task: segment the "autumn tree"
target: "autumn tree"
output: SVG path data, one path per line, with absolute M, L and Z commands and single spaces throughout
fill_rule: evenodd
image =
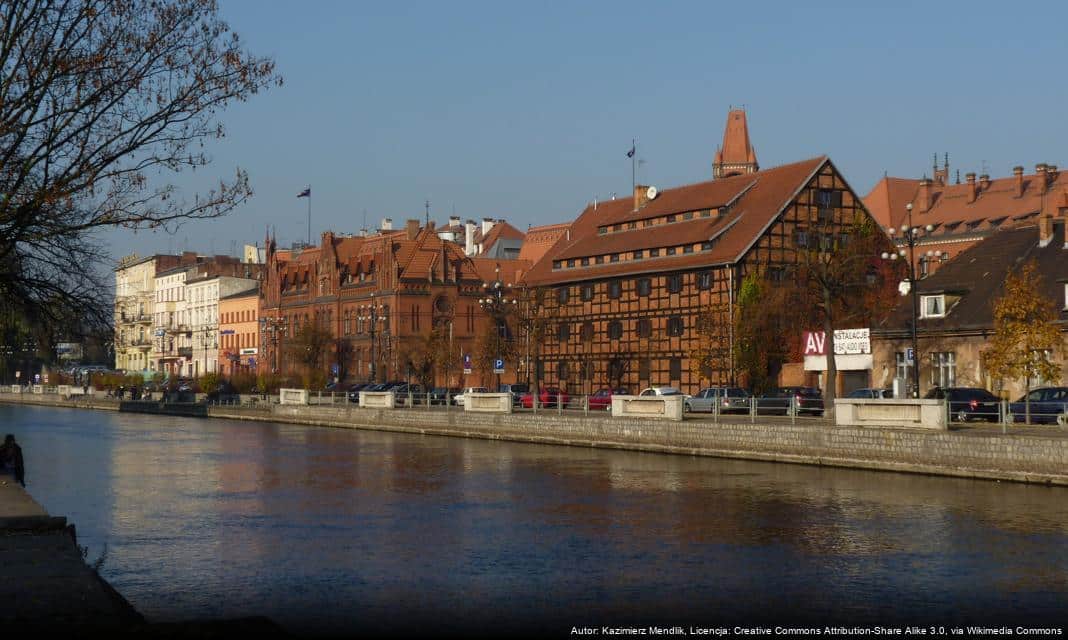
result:
M 311 388 L 320 387 L 325 383 L 326 375 L 323 364 L 326 356 L 330 354 L 334 341 L 332 333 L 326 328 L 314 322 L 300 324 L 286 344 L 287 356 L 294 362 L 301 366 L 305 388 Z
M 1028 397 L 1032 379 L 1054 379 L 1060 376 L 1059 366 L 1049 356 L 1055 353 L 1064 353 L 1065 347 L 1063 332 L 1058 323 L 1059 313 L 1053 300 L 1043 295 L 1042 278 L 1034 261 L 1030 259 L 1017 270 L 1009 270 L 1005 282 L 1003 295 L 994 301 L 994 334 L 987 349 L 982 352 L 982 364 L 991 376 L 1000 382 L 1006 379 L 1023 379 L 1025 383 L 1025 407 L 1026 421 L 1030 423 L 1030 403 Z
M 454 346 L 451 337 L 451 329 L 445 324 L 440 324 L 435 327 L 430 336 L 429 348 L 435 371 L 441 375 L 443 385 L 447 387 L 452 383 L 452 375 L 459 367 L 460 356 L 458 352 L 454 352 Z
M 826 375 L 823 393 L 824 406 L 829 414 L 834 402 L 837 378 L 833 332 L 849 323 L 861 321 L 872 322 L 874 314 L 889 310 L 892 305 L 877 305 L 879 299 L 892 299 L 894 281 L 882 276 L 880 269 L 886 269 L 879 257 L 882 252 L 895 250 L 889 240 L 866 212 L 857 209 L 850 220 L 836 220 L 830 208 L 831 215 L 824 214 L 805 234 L 803 242 L 795 236 L 795 244 L 798 257 L 798 308 L 811 309 L 825 333 Z
M 549 330 L 559 316 L 555 306 L 548 304 L 549 289 L 544 287 L 529 287 L 521 290 L 514 313 L 515 322 L 519 335 L 519 343 L 515 347 L 525 363 L 529 383 L 536 399 L 541 384 L 536 363 L 540 360 L 541 350 Z
M 406 339 L 400 349 L 399 358 L 400 362 L 407 372 L 414 376 L 424 388 L 428 389 L 433 386 L 436 365 L 434 344 L 435 340 L 435 330 L 428 334 L 412 336 Z
M 217 116 L 232 102 L 245 100 L 270 85 L 280 83 L 271 60 L 247 53 L 219 14 L 215 0 L 9 0 L 0 7 L 0 299 L 27 314 L 50 317 L 57 305 L 80 310 L 104 324 L 111 313 L 101 291 L 107 289 L 94 268 L 107 258 L 104 248 L 94 240 L 96 232 L 116 227 L 172 231 L 185 221 L 223 216 L 252 194 L 247 175 L 241 170 L 204 193 L 184 199 L 169 180 L 183 170 L 194 170 L 210 164 L 204 144 L 225 134 Z

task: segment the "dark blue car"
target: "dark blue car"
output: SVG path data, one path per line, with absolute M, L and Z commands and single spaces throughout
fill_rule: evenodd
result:
M 1010 411 L 1015 422 L 1027 422 L 1027 401 L 1029 400 L 1030 423 L 1037 424 L 1053 424 L 1068 425 L 1068 387 L 1047 387 L 1032 390 L 1025 396 L 1014 402 L 1010 403 Z

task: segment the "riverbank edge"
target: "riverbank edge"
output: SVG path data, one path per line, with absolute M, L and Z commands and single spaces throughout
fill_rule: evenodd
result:
M 991 463 L 986 465 L 878 459 L 875 455 L 834 455 L 828 451 L 804 452 L 766 442 L 759 444 L 779 450 L 760 450 L 754 447 L 690 446 L 641 440 L 643 430 L 666 432 L 687 424 L 656 421 L 625 420 L 588 416 L 556 416 L 550 413 L 522 417 L 531 422 L 530 428 L 518 430 L 500 421 L 512 416 L 473 415 L 460 412 L 420 412 L 416 410 L 377 410 L 329 406 L 275 406 L 269 409 L 247 409 L 232 407 L 210 407 L 207 417 L 258 422 L 273 422 L 322 427 L 358 429 L 450 437 L 460 437 L 541 444 L 638 451 L 654 453 L 711 457 L 853 469 L 1068 487 L 1068 474 L 1025 468 L 1015 450 L 1056 444 L 1063 459 L 1068 448 L 1068 439 L 1022 435 L 997 436 L 996 444 L 1011 452 L 1001 456 L 984 453 L 975 456 Z M 709 425 L 720 431 L 733 427 L 770 429 L 777 433 L 793 432 L 822 442 L 826 435 L 860 436 L 892 443 L 900 449 L 900 441 L 913 438 L 920 447 L 925 439 L 949 439 L 958 445 L 977 444 L 992 437 L 885 427 L 842 427 L 807 425 L 712 424 L 694 421 L 693 425 Z M 608 421 L 623 433 L 636 438 L 628 441 L 579 435 L 567 437 L 534 433 L 536 425 L 550 425 L 564 431 L 573 430 L 575 423 Z M 35 399 L 18 399 L 0 395 L 1 403 L 118 411 L 118 403 L 81 401 L 74 404 Z M 437 424 L 410 425 L 403 422 L 414 417 L 437 418 Z M 1053 468 L 1068 469 L 1068 460 L 1057 460 Z M 462 416 L 464 424 L 454 424 L 457 416 Z M 303 415 L 299 414 L 332 413 L 336 415 Z

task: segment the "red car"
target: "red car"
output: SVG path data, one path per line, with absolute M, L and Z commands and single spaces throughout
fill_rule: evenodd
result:
M 539 407 L 555 407 L 558 399 L 565 408 L 570 401 L 570 396 L 566 393 L 553 386 L 548 388 L 542 388 L 539 394 Z M 533 394 L 527 393 L 522 396 L 521 401 L 523 408 L 533 408 Z
M 603 388 L 597 391 L 589 397 L 589 410 L 611 410 L 612 399 L 613 395 L 628 395 L 628 390 L 623 388 L 617 388 L 613 389 Z

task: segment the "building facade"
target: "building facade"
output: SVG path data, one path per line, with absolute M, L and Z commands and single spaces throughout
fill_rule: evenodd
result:
M 536 366 L 540 381 L 584 394 L 603 386 L 622 386 L 634 393 L 647 386 L 672 385 L 691 393 L 706 384 L 743 384 L 729 357 L 718 367 L 696 367 L 691 360 L 701 341 L 696 327 L 709 316 L 719 318 L 719 340 L 725 353 L 734 353 L 732 322 L 742 283 L 750 273 L 775 281 L 785 281 L 805 251 L 846 231 L 857 218 L 869 219 L 864 206 L 828 158 L 822 157 L 783 166 L 670 189 L 654 190 L 638 185 L 632 198 L 591 204 L 525 277 L 527 286 L 546 289 L 546 315 L 552 323 Z M 751 146 L 730 141 L 723 149 Z M 797 342 L 805 327 L 797 327 Z M 746 130 L 736 125 L 728 132 Z
M 912 307 L 907 297 L 882 326 L 872 329 L 872 348 L 875 365 L 873 385 L 889 388 L 897 377 L 903 390 L 911 387 L 912 367 L 919 363 L 920 397 L 934 387 L 983 387 L 1016 401 L 1028 385 L 1025 380 L 993 380 L 983 365 L 982 355 L 994 331 L 993 303 L 1004 294 L 1004 279 L 1008 272 L 1031 260 L 1035 261 L 1043 295 L 1054 302 L 1059 312 L 1059 321 L 1068 340 L 1068 221 L 1068 207 L 1062 207 L 1058 215 L 1041 218 L 1040 224 L 1005 230 L 976 243 L 934 274 L 918 283 L 919 316 L 917 322 L 917 357 L 910 361 L 907 354 L 912 345 L 910 328 Z M 1058 380 L 1031 380 L 1030 387 L 1068 384 L 1068 360 L 1063 353 L 1046 354 L 1062 369 Z
M 259 304 L 260 294 L 258 286 L 248 290 L 220 297 L 218 304 L 219 318 L 219 360 L 220 372 L 228 376 L 241 372 L 256 373 L 258 369 L 259 355 Z
M 325 231 L 318 246 L 281 256 L 272 239 L 267 239 L 267 261 L 260 303 L 260 365 L 274 373 L 294 374 L 302 368 L 291 347 L 301 327 L 312 324 L 329 332 L 332 343 L 327 355 L 312 367 L 344 382 L 408 378 L 411 361 L 430 348 L 439 350 L 436 382 L 456 386 L 488 382 L 492 377 L 481 371 L 464 376 L 461 364 L 464 355 L 474 352 L 489 323 L 480 303 L 485 291 L 484 284 L 498 275 L 512 285 L 527 262 L 515 260 L 493 260 L 467 256 L 459 242 L 441 237 L 433 224 L 422 228 L 417 220 L 408 220 L 404 229 L 380 231 L 366 236 L 340 236 Z M 515 377 L 515 365 L 511 363 L 505 381 Z M 432 347 L 429 341 L 432 333 L 439 338 Z

